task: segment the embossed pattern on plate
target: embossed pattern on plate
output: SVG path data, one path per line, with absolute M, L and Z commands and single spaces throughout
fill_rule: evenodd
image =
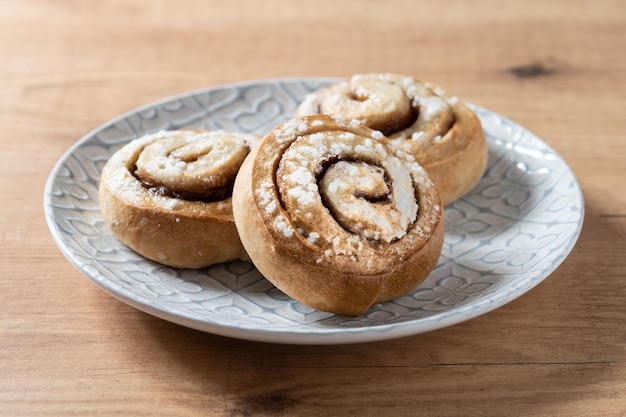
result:
M 150 104 L 125 114 L 96 129 L 81 139 L 62 156 L 50 174 L 44 193 L 44 211 L 51 233 L 63 253 L 74 266 L 106 292 L 145 312 L 184 326 L 220 335 L 264 342 L 310 344 L 354 343 L 388 339 L 431 331 L 464 321 L 493 310 L 524 294 L 552 273 L 570 253 L 580 233 L 584 209 L 582 193 L 573 174 L 558 154 L 532 133 L 506 118 L 477 106 L 472 106 L 482 121 L 489 144 L 489 163 L 482 180 L 469 194 L 445 209 L 445 242 L 438 265 L 426 281 L 409 293 L 391 302 L 375 306 L 363 317 L 353 318 L 332 315 L 311 309 L 286 296 L 266 281 L 250 263 L 238 261 L 198 270 L 177 270 L 144 259 L 116 240 L 100 216 L 98 201 L 98 184 L 102 167 L 114 151 L 132 139 L 157 130 L 186 128 L 221 129 L 263 134 L 290 117 L 301 99 L 308 93 L 337 79 L 303 78 L 269 80 L 219 86 L 186 93 Z

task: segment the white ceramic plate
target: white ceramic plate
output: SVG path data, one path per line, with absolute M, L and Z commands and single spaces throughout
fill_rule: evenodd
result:
M 116 240 L 100 216 L 97 190 L 102 167 L 113 152 L 132 139 L 157 130 L 186 128 L 221 129 L 263 134 L 290 117 L 304 95 L 337 79 L 301 78 L 269 80 L 219 86 L 186 93 L 150 104 L 120 116 L 86 135 L 62 156 L 52 171 L 45 188 L 44 209 L 49 228 L 60 249 L 73 265 L 106 292 L 147 313 L 178 324 L 210 333 L 257 341 L 300 344 L 332 344 L 374 341 L 416 334 L 449 326 L 489 312 L 524 294 L 552 273 L 571 251 L 580 233 L 584 208 L 582 193 L 573 174 L 557 153 L 532 133 L 502 116 L 473 105 L 482 122 L 489 142 L 489 164 L 482 180 L 468 195 L 445 209 L 445 242 L 439 263 L 426 281 L 409 293 L 391 302 L 375 306 L 361 318 L 349 318 L 315 311 L 284 295 L 265 280 L 251 264 L 239 261 L 197 270 L 176 270 L 144 259 Z

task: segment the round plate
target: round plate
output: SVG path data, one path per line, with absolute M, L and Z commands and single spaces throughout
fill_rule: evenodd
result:
M 337 80 L 325 78 L 300 78 L 257 81 L 219 86 L 186 93 L 150 104 L 120 116 L 89 133 L 64 154 L 52 171 L 45 187 L 44 210 L 51 233 L 63 253 L 75 267 L 105 291 L 136 308 L 166 320 L 206 332 L 255 341 L 302 344 L 331 344 L 365 342 L 407 336 L 446 327 L 481 315 L 505 304 L 527 292 L 552 273 L 571 251 L 580 233 L 584 208 L 582 193 L 572 172 L 556 152 L 529 131 L 499 115 L 472 104 L 482 122 L 489 145 L 488 167 L 481 181 L 470 193 L 445 209 L 445 241 L 439 262 L 426 281 L 407 294 L 393 301 L 375 306 L 360 318 L 338 316 L 314 310 L 286 296 L 270 284 L 250 263 L 238 261 L 196 270 L 173 269 L 142 258 L 117 240 L 102 219 L 98 202 L 98 183 L 103 165 L 118 148 L 138 136 L 164 129 L 199 128 L 249 132 L 262 135 L 291 117 L 297 105 L 306 94 Z

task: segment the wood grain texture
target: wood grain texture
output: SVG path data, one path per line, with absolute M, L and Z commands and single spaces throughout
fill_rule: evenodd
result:
M 321 415 L 398 416 L 626 416 L 626 192 L 626 116 L 626 2 L 606 0 L 452 1 L 307 1 L 103 0 L 9 0 L 0 2 L 0 176 L 5 197 L 0 210 L 0 416 L 317 416 Z M 141 313 L 100 291 L 65 260 L 48 232 L 42 211 L 44 182 L 59 157 L 84 134 L 108 120 L 135 107 L 172 94 L 226 82 L 290 76 L 343 76 L 376 70 L 411 74 L 444 86 L 457 95 L 509 117 L 543 138 L 565 159 L 578 178 L 586 199 L 585 221 L 580 239 L 570 256 L 547 280 L 524 296 L 485 316 L 439 331 L 391 341 L 345 346 L 288 346 L 232 340 L 183 328 Z

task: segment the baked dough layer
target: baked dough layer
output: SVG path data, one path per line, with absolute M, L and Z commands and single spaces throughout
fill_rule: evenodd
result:
M 271 131 L 246 158 L 236 179 L 233 192 L 233 213 L 241 240 L 252 261 L 260 272 L 277 287 L 290 296 L 316 309 L 337 314 L 357 316 L 368 310 L 372 304 L 393 299 L 405 293 L 427 277 L 438 261 L 443 243 L 444 226 L 442 202 L 437 188 L 426 172 L 411 156 L 391 145 L 381 133 L 339 116 L 315 115 L 291 120 Z
M 213 264 L 247 257 L 237 234 L 232 213 L 232 200 L 231 195 L 234 178 L 247 154 L 260 138 L 252 135 L 215 131 L 178 130 L 174 131 L 162 131 L 133 140 L 113 154 L 103 169 L 99 189 L 100 208 L 106 222 L 117 238 L 130 248 L 147 258 L 169 266 L 183 268 L 200 268 Z
M 481 178 L 486 168 L 487 160 L 487 145 L 481 124 L 474 112 L 458 98 L 447 93 L 441 88 L 404 75 L 375 73 L 354 75 L 349 79 L 324 88 L 308 95 L 295 112 L 296 117 L 311 114 L 340 114 L 347 118 L 358 120 L 368 127 L 381 131 L 397 146 L 409 153 L 426 169 L 439 188 L 445 206 L 466 194 Z

